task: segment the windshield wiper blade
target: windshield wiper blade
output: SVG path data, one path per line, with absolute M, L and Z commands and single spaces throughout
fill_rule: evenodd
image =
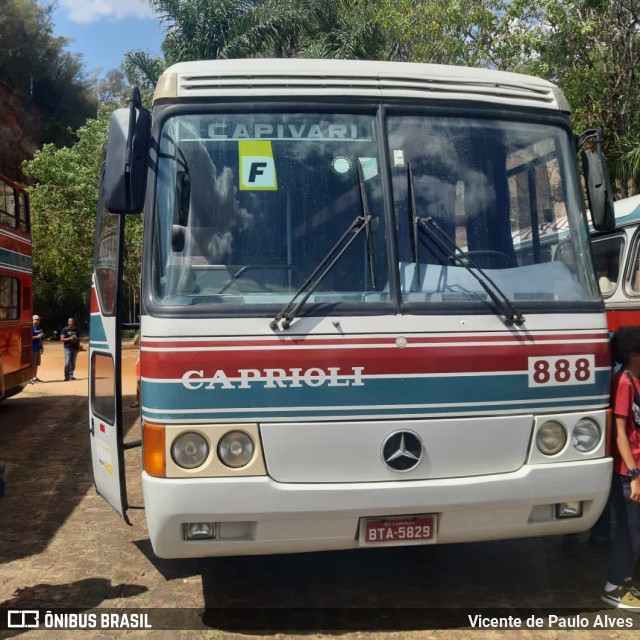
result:
M 485 271 L 476 264 L 467 253 L 460 248 L 439 226 L 432 217 L 422 218 L 417 216 L 417 224 L 426 231 L 431 239 L 443 250 L 453 251 L 452 258 L 469 272 L 477 281 L 503 315 L 507 325 L 521 325 L 525 323 L 525 318 L 513 305 L 511 301 L 493 279 L 488 276 Z
M 513 305 L 509 298 L 495 282 L 473 261 L 471 257 L 458 246 L 456 242 L 445 233 L 432 217 L 418 217 L 417 212 L 412 167 L 412 163 L 408 163 L 409 214 L 411 218 L 412 234 L 412 250 L 414 261 L 416 265 L 416 276 L 419 287 L 420 281 L 420 267 L 418 259 L 419 248 L 418 243 L 418 228 L 422 228 L 442 252 L 452 254 L 453 259 L 462 266 L 475 278 L 494 304 L 501 312 L 508 326 L 515 324 L 519 326 L 525 323 L 525 318 Z
M 369 210 L 364 181 L 362 166 L 360 160 L 356 160 L 361 206 L 362 216 L 370 222 L 372 217 Z M 376 289 L 375 276 L 375 268 L 373 248 L 373 241 L 369 222 L 365 226 L 366 242 L 371 284 L 372 289 Z
M 418 220 L 412 169 L 412 163 L 409 161 L 407 174 L 408 184 L 408 206 L 409 224 L 411 231 L 410 239 L 411 243 L 411 250 L 413 262 L 416 266 L 416 278 L 417 286 L 420 287 L 419 251 Z
M 373 217 L 369 212 L 360 162 L 357 160 L 359 185 L 362 211 L 351 223 L 339 239 L 295 293 L 291 299 L 269 324 L 270 328 L 275 331 L 282 319 L 282 329 L 288 329 L 300 310 L 309 298 L 363 230 L 365 229 L 372 285 L 375 289 L 375 280 L 373 256 L 369 227 Z M 306 291 L 305 295 L 296 303 L 297 296 Z
M 358 215 L 352 222 L 335 245 L 331 249 L 296 292 L 287 304 L 270 323 L 270 327 L 274 330 L 278 328 L 278 324 L 282 319 L 282 328 L 287 330 L 300 309 L 359 235 L 362 230 L 368 228 L 373 216 Z M 296 305 L 295 302 L 299 295 L 306 290 L 305 294 Z M 354 234 L 347 240 L 350 233 Z

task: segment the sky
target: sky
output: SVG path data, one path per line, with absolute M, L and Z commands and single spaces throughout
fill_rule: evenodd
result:
M 147 0 L 58 0 L 58 5 L 53 14 L 54 26 L 54 34 L 71 40 L 66 48 L 71 52 L 82 54 L 85 70 L 98 76 L 103 76 L 107 71 L 119 67 L 123 61 L 125 52 L 136 50 L 143 50 L 155 55 L 159 55 L 163 29 L 150 8 Z

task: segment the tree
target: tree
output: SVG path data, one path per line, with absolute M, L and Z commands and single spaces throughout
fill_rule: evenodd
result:
M 129 81 L 138 85 L 147 92 L 151 92 L 163 70 L 172 64 L 182 61 L 219 58 L 223 47 L 226 43 L 231 32 L 251 8 L 253 3 L 240 0 L 149 0 L 150 5 L 157 14 L 161 23 L 165 25 L 165 35 L 161 46 L 163 57 L 151 56 L 146 52 L 137 50 L 126 53 L 124 65 Z
M 385 33 L 378 18 L 379 8 L 376 2 L 359 0 L 266 0 L 255 4 L 231 33 L 226 43 L 221 49 L 221 57 L 233 58 L 240 57 L 300 57 L 362 59 L 379 59 L 385 57 Z
M 252 2 L 233 0 L 149 0 L 165 27 L 165 37 L 162 44 L 163 57 L 154 57 L 143 51 L 132 51 L 125 54 L 125 67 L 128 79 L 148 92 L 153 90 L 162 71 L 169 65 L 183 61 L 209 59 L 251 57 L 304 57 L 376 59 L 386 57 L 385 32 L 379 17 L 378 3 L 361 0 L 259 0 Z
M 77 131 L 78 142 L 71 147 L 57 148 L 52 144 L 44 145 L 24 167 L 25 174 L 36 183 L 31 189 L 32 228 L 34 253 L 34 299 L 39 307 L 51 309 L 61 320 L 80 310 L 85 316 L 88 312 L 91 283 L 91 270 L 95 213 L 98 194 L 98 175 L 106 141 L 108 119 L 103 111 L 100 118 L 90 120 Z
M 68 42 L 65 38 L 53 37 L 52 6 L 43 6 L 36 0 L 4 0 L 0 14 L 0 107 L 0 125 L 2 132 L 0 143 L 0 170 L 19 178 L 20 161 L 31 154 L 42 142 L 51 142 L 61 145 L 70 143 L 73 138 L 70 130 L 81 126 L 87 117 L 96 115 L 97 102 L 90 89 L 89 83 L 83 72 L 81 58 L 64 50 Z
M 640 3 L 636 0 L 571 0 L 559 3 L 554 0 L 539 0 L 534 6 L 526 0 L 514 0 L 508 4 L 502 19 L 501 30 L 502 55 L 511 68 L 528 72 L 550 79 L 562 88 L 574 110 L 574 122 L 577 129 L 597 127 L 602 129 L 610 168 L 622 195 L 627 195 L 631 166 L 625 159 L 625 153 L 637 146 L 640 139 L 640 93 L 636 87 L 635 79 L 640 71 L 640 37 L 638 31 L 640 15 Z
M 104 158 L 111 108 L 105 105 L 101 107 L 97 118 L 88 120 L 77 132 L 77 142 L 70 147 L 57 148 L 52 144 L 44 145 L 31 161 L 25 163 L 24 172 L 34 183 L 30 190 L 31 194 L 32 228 L 34 253 L 34 299 L 39 307 L 52 310 L 52 315 L 62 321 L 77 311 L 88 318 L 90 298 L 94 232 L 98 197 L 100 168 Z M 142 246 L 142 216 L 127 216 L 125 223 L 125 244 L 128 248 L 124 263 L 124 282 L 138 299 Z
M 95 81 L 95 85 L 96 93 L 101 104 L 111 104 L 117 106 L 126 104 L 126 100 L 130 97 L 131 89 L 123 68 L 109 70 L 103 78 Z
M 476 66 L 495 66 L 495 50 L 497 46 L 498 24 L 508 0 L 377 0 L 378 9 L 377 20 L 387 33 L 387 58 L 391 60 L 425 62 L 439 64 L 458 64 Z

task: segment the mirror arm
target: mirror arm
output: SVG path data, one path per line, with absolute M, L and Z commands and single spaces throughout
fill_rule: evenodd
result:
M 133 154 L 133 140 L 135 132 L 135 127 L 137 119 L 136 109 L 142 109 L 141 95 L 138 87 L 135 85 L 132 89 L 128 133 L 126 145 L 125 168 L 125 173 L 130 174 Z

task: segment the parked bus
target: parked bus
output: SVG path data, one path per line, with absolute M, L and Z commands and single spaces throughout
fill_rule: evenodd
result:
M 27 191 L 0 174 L 0 388 L 0 398 L 7 398 L 21 391 L 28 383 L 32 376 L 31 360 L 32 312 L 32 248 L 30 222 L 29 199 Z
M 605 303 L 610 331 L 615 331 L 622 326 L 640 325 L 640 196 L 637 195 L 614 202 L 616 228 L 610 232 L 594 232 L 592 238 L 595 267 L 599 284 Z
M 134 91 L 131 108 L 113 113 L 98 208 L 90 339 L 90 437 L 96 489 L 127 519 L 125 449 L 136 443 L 123 443 L 119 289 L 122 283 L 123 214 L 144 211 L 140 346 L 144 506 L 153 552 L 167 558 L 313 551 L 391 545 L 464 542 L 585 531 L 596 521 L 607 498 L 612 463 L 607 448 L 610 359 L 606 317 L 594 272 L 567 101 L 555 86 L 537 78 L 495 71 L 408 63 L 256 59 L 180 63 L 161 76 L 149 114 Z M 612 200 L 599 135 L 590 131 L 580 141 L 593 223 L 600 229 L 612 228 Z M 557 236 L 571 251 L 546 252 L 558 222 Z

